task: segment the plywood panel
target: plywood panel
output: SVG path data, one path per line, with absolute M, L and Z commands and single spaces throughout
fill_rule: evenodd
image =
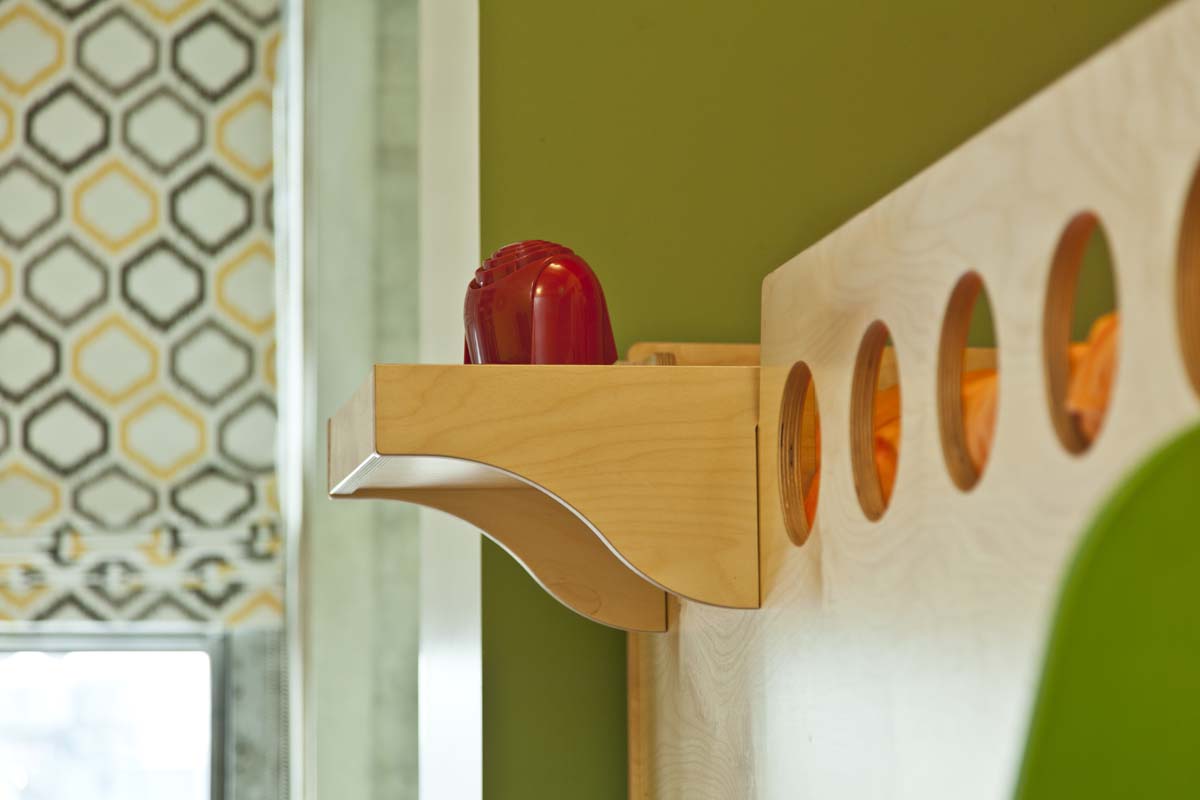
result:
M 1178 227 L 1200 148 L 1200 1 L 1168 9 L 766 279 L 763 288 L 762 369 L 759 452 L 763 609 L 756 611 L 725 610 L 684 602 L 666 637 L 636 636 L 631 679 L 640 703 L 636 796 L 662 798 L 1000 798 L 1012 789 L 1057 586 L 1089 515 L 1117 479 L 1152 447 L 1198 415 L 1177 339 L 1174 289 Z M 1041 337 L 1050 263 L 1060 235 L 1073 216 L 1086 209 L 1098 214 L 1111 241 L 1123 319 L 1120 363 L 1107 424 L 1089 451 L 1073 456 L 1058 442 L 1047 406 Z M 967 494 L 955 487 L 942 457 L 937 406 L 937 356 L 943 310 L 957 280 L 970 269 L 981 273 L 995 312 L 1000 380 L 996 442 L 982 480 Z M 899 469 L 892 503 L 878 522 L 867 521 L 856 497 L 848 447 L 851 377 L 860 338 L 876 318 L 889 325 L 904 399 Z M 789 368 L 799 359 L 811 367 L 821 410 L 823 457 L 821 494 L 814 533 L 800 549 L 791 544 L 782 527 L 777 489 L 779 399 Z

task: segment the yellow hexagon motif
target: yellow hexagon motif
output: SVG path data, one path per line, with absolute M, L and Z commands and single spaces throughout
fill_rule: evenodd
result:
M 13 272 L 11 262 L 6 259 L 3 255 L 0 255 L 0 306 L 3 306 L 8 300 L 12 294 L 13 286 Z
M 32 583 L 26 581 L 25 575 L 34 569 L 29 563 L 0 563 L 0 597 L 7 601 L 10 605 L 20 609 L 24 609 L 30 606 L 47 592 L 50 588 L 43 582 Z
M 226 618 L 226 625 L 235 626 L 251 624 L 276 623 L 282 615 L 284 608 L 282 602 L 274 590 L 268 589 L 262 589 L 253 595 L 235 611 Z
M 223 558 L 218 557 L 201 567 L 199 572 L 181 582 L 182 587 L 189 590 L 201 592 L 210 591 L 215 594 L 221 592 L 237 574 L 237 568 Z
M 273 162 L 272 125 L 272 107 L 271 98 L 264 90 L 254 90 L 220 114 L 216 124 L 216 148 L 234 168 L 253 180 L 262 180 L 271 174 Z
M 167 23 L 173 22 L 189 11 L 200 4 L 203 0 L 135 0 L 136 4 L 140 6 L 157 19 Z
M 56 555 L 72 563 L 78 562 L 88 551 L 81 534 L 72 528 L 63 532 L 63 535 L 55 549 Z
M 23 533 L 50 521 L 61 509 L 61 494 L 59 484 L 36 473 L 20 463 L 15 462 L 0 470 L 0 533 Z
M 273 85 L 276 81 L 278 56 L 281 39 L 281 33 L 277 32 L 270 36 L 264 48 L 264 60 L 263 67 L 269 81 Z
M 60 69 L 64 63 L 64 35 L 62 30 L 52 22 L 25 5 L 17 5 L 0 15 L 0 84 L 20 96 L 24 96 Z
M 263 241 L 253 243 L 219 270 L 216 277 L 216 302 L 228 315 L 251 331 L 260 334 L 269 331 L 274 323 L 274 249 Z
M 204 419 L 197 412 L 165 393 L 159 393 L 140 405 L 122 420 L 120 427 L 120 448 L 127 456 L 157 478 L 169 479 L 204 456 L 207 444 Z
M 10 145 L 14 138 L 14 118 L 12 109 L 0 98 L 0 151 L 4 150 Z
M 76 343 L 72 352 L 71 368 L 74 379 L 100 398 L 115 406 L 154 383 L 158 376 L 159 354 L 153 343 L 121 315 L 113 314 L 84 334 Z
M 177 559 L 177 554 L 171 542 L 169 531 L 161 527 L 152 530 L 146 541 L 136 547 L 141 551 L 149 563 L 153 566 L 159 567 L 169 565 Z
M 155 229 L 159 222 L 159 199 L 153 188 L 124 163 L 115 158 L 104 164 L 78 184 L 73 195 L 72 220 L 108 251 L 116 253 Z
M 281 509 L 279 497 L 277 477 L 273 475 L 266 481 L 264 493 L 264 497 L 268 508 L 277 514 L 281 513 Z

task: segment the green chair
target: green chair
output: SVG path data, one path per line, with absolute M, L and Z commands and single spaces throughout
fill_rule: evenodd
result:
M 1090 798 L 1200 798 L 1200 430 L 1198 426 L 1179 436 L 1148 459 L 1114 492 L 1089 529 L 1064 582 L 1015 796 L 1023 800 Z

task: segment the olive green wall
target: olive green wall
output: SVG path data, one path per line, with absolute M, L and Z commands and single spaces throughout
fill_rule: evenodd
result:
M 485 251 L 523 238 L 548 238 L 567 244 L 589 259 L 603 281 L 621 349 L 638 339 L 757 341 L 760 279 L 768 272 L 913 175 L 1164 3 L 1159 0 L 1030 0 L 983 3 L 958 0 L 857 0 L 833 3 L 744 0 L 611 0 L 589 3 L 554 0 L 481 0 L 481 223 Z M 539 591 L 510 559 L 489 546 L 483 561 L 484 688 L 484 781 L 487 800 L 514 798 L 614 798 L 625 792 L 623 636 L 576 617 Z

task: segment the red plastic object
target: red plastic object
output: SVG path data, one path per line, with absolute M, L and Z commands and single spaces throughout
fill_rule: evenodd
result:
M 465 363 L 486 364 L 613 364 L 618 358 L 607 308 L 600 282 L 585 260 L 564 246 L 545 241 L 535 240 L 512 244 L 498 250 L 480 266 L 467 290 L 464 313 L 466 332 Z

